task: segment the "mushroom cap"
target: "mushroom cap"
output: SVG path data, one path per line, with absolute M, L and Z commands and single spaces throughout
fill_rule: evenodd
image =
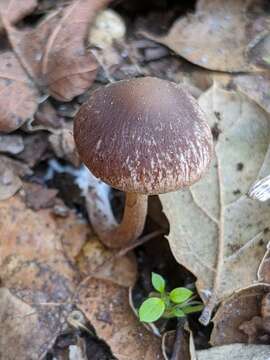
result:
M 101 87 L 94 91 L 88 101 L 82 105 L 75 119 L 74 130 L 75 141 L 81 159 L 94 175 L 113 187 L 126 192 L 135 192 L 143 194 L 157 194 L 173 191 L 191 185 L 199 179 L 208 167 L 211 158 L 213 145 L 211 131 L 206 121 L 205 116 L 194 98 L 190 95 L 178 84 L 152 77 L 147 77 L 121 81 Z

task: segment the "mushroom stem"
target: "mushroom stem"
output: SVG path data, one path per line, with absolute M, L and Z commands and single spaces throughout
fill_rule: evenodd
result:
M 138 238 L 141 234 L 143 230 L 147 213 L 148 197 L 149 196 L 140 194 L 127 192 L 126 195 L 125 207 L 122 222 L 118 225 L 110 230 L 103 232 L 99 234 L 101 242 L 107 246 L 111 248 L 120 248 L 130 243 Z

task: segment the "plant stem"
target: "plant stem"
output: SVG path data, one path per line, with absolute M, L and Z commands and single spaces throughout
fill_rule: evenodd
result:
M 170 360 L 180 360 L 182 359 L 183 351 L 182 347 L 184 343 L 184 326 L 186 319 L 184 318 L 178 318 L 177 321 L 177 326 L 176 330 L 175 339 L 173 350 L 173 352 Z

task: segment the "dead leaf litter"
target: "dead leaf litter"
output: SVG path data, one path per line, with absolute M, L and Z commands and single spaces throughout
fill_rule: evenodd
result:
M 161 1 L 59 0 L 52 2 L 48 0 L 1 0 L 0 5 L 0 320 L 0 359 L 37 360 L 41 358 L 58 360 L 197 359 L 267 360 L 269 356 L 270 328 L 270 209 L 269 205 L 270 191 L 270 100 L 270 8 L 266 0 L 199 0 L 189 3 L 172 0 Z M 125 196 L 95 178 L 80 161 L 73 137 L 73 120 L 80 107 L 98 87 L 121 80 L 145 76 L 153 76 L 182 84 L 197 100 L 208 119 L 215 145 L 212 162 L 206 175 L 189 189 L 153 197 L 149 201 L 148 215 L 143 236 L 121 251 L 107 249 L 99 242 L 98 234 L 103 231 L 105 216 L 111 225 L 122 217 Z M 138 307 L 152 291 L 151 276 L 152 271 L 162 274 L 166 279 L 168 289 L 179 286 L 186 286 L 194 291 L 204 304 L 203 312 L 190 315 L 182 322 L 164 319 L 147 327 L 138 321 Z

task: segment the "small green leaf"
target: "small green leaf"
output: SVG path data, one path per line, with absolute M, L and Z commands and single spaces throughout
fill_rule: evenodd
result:
M 192 291 L 186 288 L 180 287 L 172 290 L 169 295 L 171 301 L 177 304 L 183 303 L 191 297 L 193 293 Z
M 189 306 L 189 305 L 183 308 L 182 309 L 185 314 L 195 313 L 196 312 L 200 312 L 203 308 L 203 304 L 199 305 Z
M 270 64 L 270 57 L 264 57 L 263 59 L 266 63 Z
M 164 278 L 160 275 L 156 273 L 152 272 L 152 284 L 153 286 L 158 292 L 163 293 L 165 289 L 165 282 Z
M 149 323 L 157 320 L 161 317 L 164 312 L 165 308 L 165 305 L 163 300 L 159 298 L 149 298 L 143 302 L 139 309 L 139 317 L 140 321 Z
M 185 313 L 183 312 L 184 311 L 178 308 L 174 308 L 172 311 L 173 315 L 176 317 L 185 317 Z

